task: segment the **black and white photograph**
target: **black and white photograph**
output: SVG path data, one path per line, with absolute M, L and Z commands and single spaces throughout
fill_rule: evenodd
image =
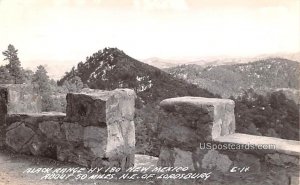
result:
M 0 185 L 222 185 L 300 185 L 300 0 L 0 0 Z

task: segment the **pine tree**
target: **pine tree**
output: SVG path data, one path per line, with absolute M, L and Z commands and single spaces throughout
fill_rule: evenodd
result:
M 65 88 L 67 92 L 78 92 L 85 87 L 85 86 L 82 81 L 80 77 L 76 76 L 72 77 L 72 78 L 68 80 L 63 83 L 63 87 Z
M 21 84 L 24 83 L 24 77 L 23 70 L 21 66 L 21 63 L 18 57 L 18 50 L 12 45 L 10 43 L 6 51 L 2 52 L 2 53 L 6 58 L 3 60 L 8 60 L 9 62 L 6 67 L 9 71 L 9 72 L 13 79 L 13 83 L 17 84 Z
M 37 88 L 38 92 L 40 93 L 44 93 L 49 92 L 50 88 L 50 80 L 46 70 L 44 66 L 40 65 L 41 66 L 38 66 L 36 71 L 33 76 L 32 81 Z
M 24 80 L 26 84 L 31 84 L 32 82 L 32 80 L 34 73 L 32 70 L 28 69 L 24 70 L 23 69 L 24 76 Z
M 12 78 L 8 70 L 5 66 L 0 66 L 0 84 L 8 84 L 12 83 Z
M 41 95 L 42 99 L 42 110 L 45 111 L 49 111 L 52 109 L 53 105 L 53 101 L 51 97 L 51 89 L 49 75 L 48 77 L 47 72 L 44 66 L 40 65 L 41 66 L 38 66 L 36 71 L 33 76 L 32 81 L 33 84 L 37 93 Z

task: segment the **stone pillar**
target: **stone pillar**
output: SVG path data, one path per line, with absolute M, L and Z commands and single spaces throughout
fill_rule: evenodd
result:
M 87 166 L 109 166 L 120 167 L 124 169 L 134 165 L 135 141 L 135 129 L 134 122 L 135 100 L 136 96 L 134 91 L 129 89 L 118 89 L 111 91 L 106 91 L 86 89 L 81 93 L 71 93 L 67 94 L 67 99 L 66 122 L 63 122 L 62 129 L 70 145 L 64 146 L 58 148 L 58 160 L 73 162 Z
M 5 102 L 6 112 L 6 113 L 10 114 L 27 113 L 37 113 L 41 112 L 41 101 L 40 96 L 36 93 L 34 91 L 32 86 L 24 84 L 8 84 L 4 85 L 0 85 L 0 89 L 1 99 L 0 101 Z
M 159 116 L 159 124 L 158 129 L 159 139 L 161 143 L 161 150 L 158 165 L 163 166 L 186 166 L 193 170 L 200 168 L 204 165 L 197 159 L 202 151 L 199 150 L 199 144 L 206 142 L 211 142 L 218 137 L 234 133 L 235 131 L 234 103 L 232 100 L 224 99 L 193 97 L 181 97 L 177 98 L 173 98 L 164 100 L 160 103 L 161 110 Z
M 6 116 L 7 114 L 28 113 L 34 113 L 41 112 L 41 108 L 40 97 L 36 94 L 34 92 L 32 86 L 23 84 L 1 84 L 0 87 L 0 145 L 1 147 L 4 143 L 4 139 L 6 124 Z

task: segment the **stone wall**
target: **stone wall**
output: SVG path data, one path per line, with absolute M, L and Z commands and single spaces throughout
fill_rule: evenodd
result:
M 187 147 L 191 144 L 191 148 L 198 146 L 201 141 L 211 141 L 219 136 L 234 133 L 235 129 L 234 104 L 232 100 L 209 98 L 187 97 L 182 97 L 178 98 L 174 98 L 163 100 L 160 104 L 161 110 L 159 117 L 159 135 L 160 139 L 175 147 Z
M 23 84 L 8 84 L 6 85 L 0 85 L 0 105 L 1 105 L 0 109 L 1 113 L 15 114 L 16 113 L 37 113 L 41 112 L 41 100 L 40 96 L 35 93 L 34 94 L 33 88 L 32 86 Z
M 135 148 L 135 129 L 133 120 L 134 114 L 135 94 L 133 90 L 125 89 L 118 89 L 111 91 L 96 91 L 88 90 L 82 93 L 71 93 L 67 94 L 67 114 L 54 112 L 44 113 L 15 113 L 9 112 L 5 110 L 1 112 L 2 120 L 1 124 L 3 128 L 1 134 L 4 146 L 16 152 L 40 156 L 50 157 L 62 161 L 73 162 L 85 166 L 113 166 L 125 169 L 133 165 Z M 2 103 L 3 107 L 9 107 L 13 102 L 6 96 L 2 96 Z M 1 91 L 10 93 L 10 87 Z
M 41 100 L 39 96 L 33 92 L 33 87 L 29 85 L 17 84 L 19 85 L 7 84 L 1 84 L 0 87 L 0 147 L 3 146 L 3 141 L 5 133 L 5 120 L 6 114 L 25 113 L 37 113 L 41 112 Z
M 185 166 L 191 170 L 202 171 L 212 171 L 220 175 L 215 178 L 224 179 L 226 175 L 243 175 L 240 171 L 243 167 L 251 169 L 247 173 L 252 175 L 253 181 L 257 178 L 265 175 L 266 184 L 284 184 L 288 185 L 291 179 L 299 179 L 299 168 L 300 142 L 269 137 L 251 135 L 235 133 L 234 103 L 232 100 L 220 99 L 212 99 L 196 97 L 181 97 L 163 100 L 160 104 L 159 127 L 158 131 L 161 147 L 158 164 L 160 166 L 172 166 L 176 167 Z M 268 149 L 258 149 L 264 144 L 271 144 Z M 266 174 L 271 171 L 273 174 Z
M 66 114 L 54 112 L 40 113 L 38 97 L 23 85 L 9 85 L 0 87 L 0 145 L 19 153 L 49 157 L 63 161 L 73 162 L 85 166 L 95 167 L 115 166 L 124 169 L 134 165 L 135 142 L 134 109 L 136 95 L 133 90 L 125 89 L 119 89 L 108 91 L 85 89 L 80 93 L 71 93 L 66 95 L 67 105 Z M 299 180 L 299 168 L 300 142 L 269 137 L 235 133 L 234 103 L 232 100 L 194 97 L 181 97 L 163 100 L 160 104 L 161 110 L 159 114 L 158 136 L 161 146 L 158 164 L 160 166 L 188 167 L 193 171 L 211 171 L 218 182 L 241 173 L 241 170 L 249 170 L 250 177 L 250 184 L 260 179 L 266 180 L 266 184 L 290 185 Z M 273 144 L 276 148 L 268 149 L 258 149 L 261 144 Z M 234 148 L 224 148 L 234 146 Z

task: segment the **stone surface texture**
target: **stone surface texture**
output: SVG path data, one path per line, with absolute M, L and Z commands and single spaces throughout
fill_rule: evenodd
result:
M 188 148 L 193 148 L 198 145 L 200 141 L 212 141 L 213 139 L 223 135 L 227 135 L 235 132 L 234 102 L 232 100 L 211 98 L 191 97 L 182 97 L 178 98 L 173 98 L 164 100 L 160 103 L 161 111 L 159 117 L 159 134 L 161 140 L 163 140 L 172 146 L 184 145 Z
M 239 133 L 235 133 L 233 134 L 227 135 L 216 138 L 215 141 L 221 142 L 221 143 L 242 144 L 247 145 L 251 144 L 257 148 L 258 147 L 269 147 L 267 148 L 271 151 L 268 151 L 272 153 L 277 151 L 284 154 L 291 155 L 300 156 L 300 141 L 293 140 L 289 140 L 271 137 L 261 136 L 252 135 Z
M 178 161 L 185 161 L 191 169 L 198 169 L 197 162 L 191 157 L 197 153 L 195 153 L 201 142 L 210 141 L 220 136 L 234 133 L 235 129 L 234 104 L 233 100 L 195 97 L 181 97 L 179 98 L 174 98 L 163 100 L 160 104 L 161 110 L 159 116 L 158 132 L 160 141 L 164 147 L 161 150 L 159 163 L 177 165 L 182 164 Z M 181 160 L 185 158 L 187 160 Z
M 40 97 L 36 94 L 34 93 L 33 88 L 33 87 L 29 85 L 17 84 L 0 84 L 0 147 L 4 146 L 5 140 L 5 131 L 6 127 L 5 123 L 6 114 L 27 113 L 36 113 L 41 112 L 41 101 Z
M 1 133 L 2 143 L 8 148 L 16 152 L 34 155 L 49 157 L 63 161 L 73 162 L 85 166 L 92 166 L 96 167 L 110 166 L 119 167 L 125 169 L 134 165 L 135 141 L 134 109 L 136 96 L 133 90 L 125 89 L 118 89 L 111 91 L 90 90 L 88 89 L 81 93 L 72 93 L 67 95 L 67 114 L 52 112 L 44 113 L 34 112 L 33 109 L 28 109 L 29 113 L 17 108 L 13 108 L 11 101 L 18 101 L 17 98 L 8 98 L 8 96 L 20 96 L 14 88 L 12 94 L 10 89 L 0 89 L 1 98 L 0 103 L 1 107 L 0 111 L 1 123 L 3 129 Z
M 41 101 L 40 96 L 35 93 L 34 94 L 33 87 L 29 85 L 17 84 L 10 84 L 8 85 L 0 85 L 0 112 L 9 113 L 7 114 L 24 113 L 36 113 L 41 112 Z
M 288 179 L 300 172 L 293 169 L 299 168 L 300 142 L 269 137 L 248 135 L 246 134 L 235 133 L 234 102 L 230 100 L 220 99 L 213 99 L 193 97 L 181 97 L 163 100 L 160 104 L 161 109 L 159 117 L 158 133 L 161 144 L 161 148 L 158 162 L 158 166 L 172 166 L 177 167 L 182 166 L 187 167 L 191 170 L 204 171 L 217 171 L 223 174 L 230 174 L 231 169 L 240 170 L 244 167 L 249 167 L 250 171 L 246 174 L 259 174 L 268 169 L 292 171 L 293 172 L 282 175 L 283 179 Z M 257 149 L 262 144 L 269 145 L 270 149 Z M 235 149 L 227 149 L 233 145 Z

